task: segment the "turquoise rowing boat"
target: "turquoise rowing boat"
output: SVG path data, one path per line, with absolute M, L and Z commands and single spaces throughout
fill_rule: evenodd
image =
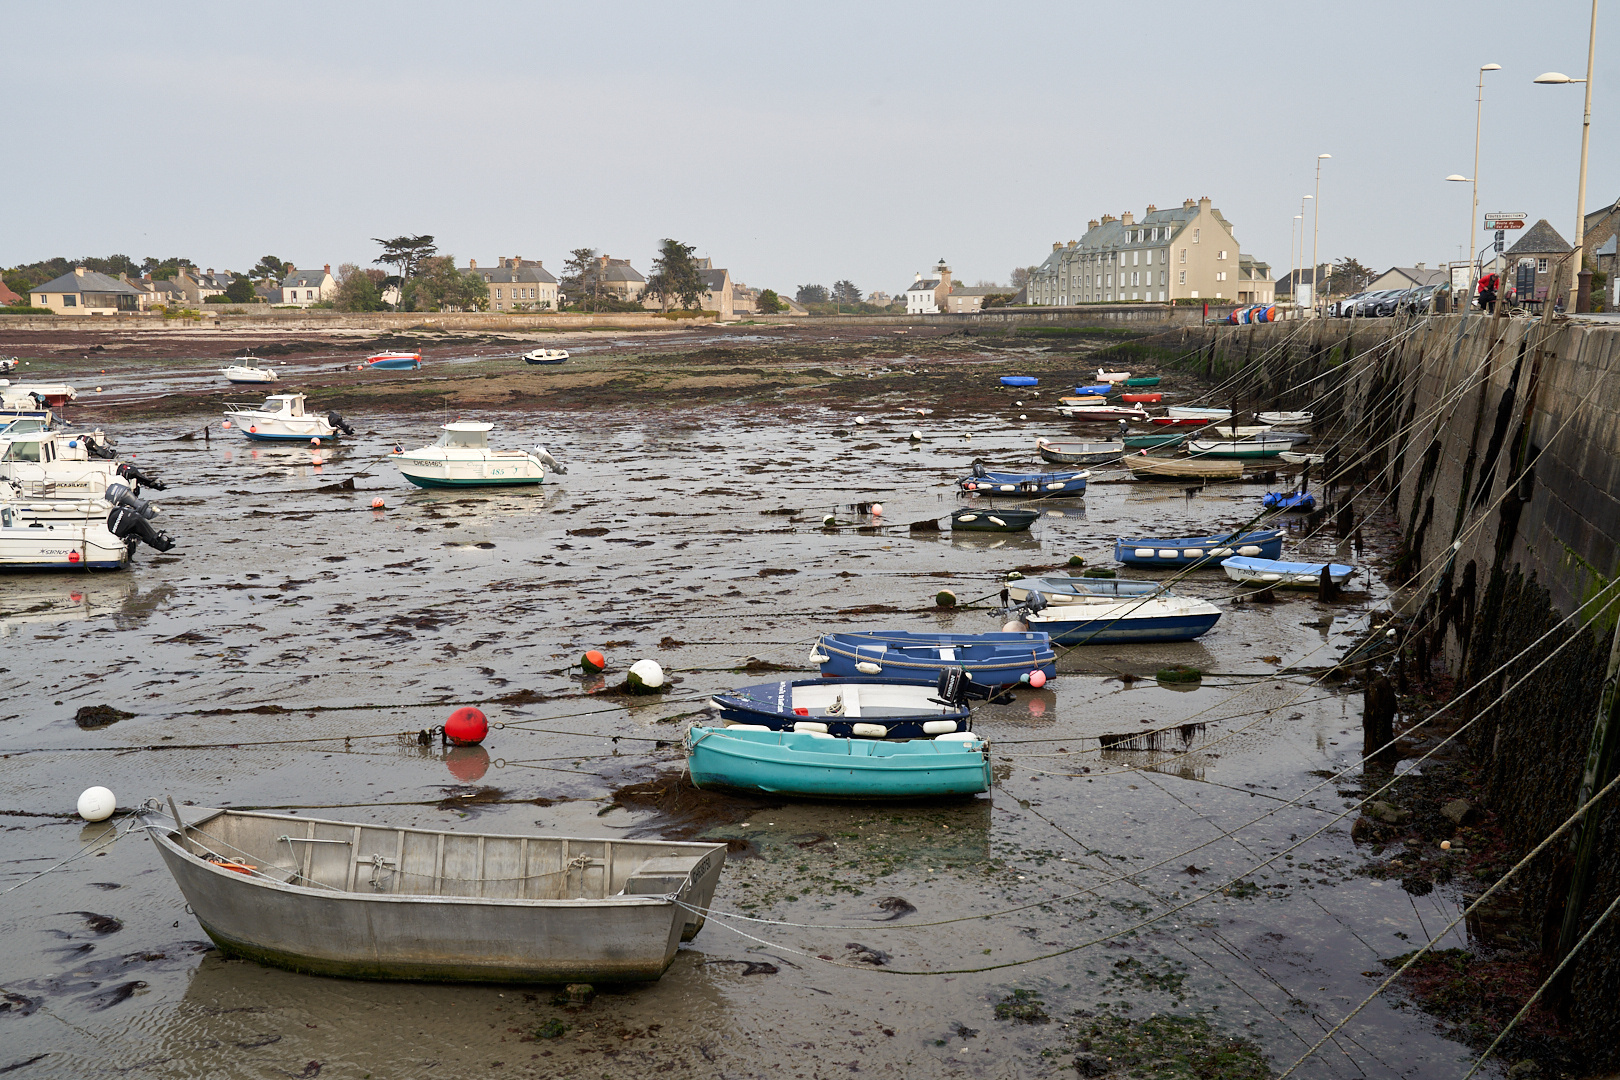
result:
M 972 733 L 953 733 L 934 738 L 897 741 L 841 737 L 815 732 L 777 731 L 740 725 L 727 728 L 694 725 L 687 732 L 688 769 L 694 786 L 701 789 L 744 794 L 775 794 L 827 799 L 906 799 L 972 795 L 989 790 L 991 779 L 988 744 Z

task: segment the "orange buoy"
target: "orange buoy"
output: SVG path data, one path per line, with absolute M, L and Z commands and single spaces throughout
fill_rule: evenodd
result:
M 606 662 L 605 654 L 596 650 L 589 650 L 582 655 L 580 665 L 587 674 L 595 674 L 605 670 Z
M 445 720 L 444 731 L 446 739 L 456 746 L 469 746 L 481 743 L 488 733 L 488 721 L 483 712 L 475 707 L 467 706 L 456 710 Z
M 383 509 L 385 504 L 384 501 L 381 497 L 373 498 L 371 505 L 373 509 Z

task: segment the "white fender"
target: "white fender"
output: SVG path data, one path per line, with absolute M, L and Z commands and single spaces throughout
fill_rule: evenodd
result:
M 938 735 L 957 731 L 959 724 L 955 721 L 926 721 L 923 725 L 923 731 L 929 735 Z
M 813 733 L 826 734 L 828 731 L 828 726 L 823 723 L 807 721 L 795 721 L 793 728 L 794 732 L 807 733 Z
M 878 738 L 886 738 L 889 730 L 883 725 L 856 723 L 852 725 L 852 734 L 859 737 Z

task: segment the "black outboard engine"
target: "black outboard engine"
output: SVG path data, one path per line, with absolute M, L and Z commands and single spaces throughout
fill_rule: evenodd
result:
M 116 458 L 116 451 L 106 446 L 99 444 L 89 435 L 80 436 L 89 457 L 94 459 L 111 460 Z
M 972 465 L 972 475 L 977 478 L 983 478 L 988 474 L 985 466 L 981 460 L 975 459 Z
M 328 424 L 334 429 L 342 432 L 347 435 L 355 435 L 355 430 L 345 420 L 342 415 L 335 411 L 329 411 L 326 418 Z
M 108 486 L 104 494 L 106 501 L 112 505 L 128 507 L 147 520 L 157 517 L 158 509 L 148 501 L 136 497 L 126 485 L 114 483 Z
M 117 470 L 118 475 L 133 481 L 138 485 L 144 485 L 160 491 L 166 489 L 166 484 L 141 472 L 136 466 L 128 462 L 119 463 Z
M 174 547 L 175 541 L 165 533 L 158 531 L 137 511 L 127 506 L 117 505 L 111 511 L 107 519 L 107 528 L 118 538 L 126 541 L 132 548 L 137 539 L 158 551 L 165 552 Z

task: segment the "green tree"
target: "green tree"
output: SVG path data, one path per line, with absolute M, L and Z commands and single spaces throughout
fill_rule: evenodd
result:
M 487 286 L 482 277 L 474 273 L 463 273 L 455 265 L 452 256 L 435 256 L 422 260 L 417 267 L 417 273 L 406 281 L 405 290 L 409 310 L 486 310 L 488 303 Z
M 848 304 L 852 305 L 862 303 L 862 294 L 860 289 L 847 279 L 835 282 L 831 292 L 831 300 L 836 304 Z
M 800 304 L 821 303 L 829 303 L 829 293 L 826 287 L 818 284 L 799 285 L 794 299 Z
M 677 302 L 682 308 L 694 309 L 700 306 L 705 290 L 703 279 L 694 257 L 695 247 L 670 238 L 661 240 L 660 254 L 654 259 L 648 279 L 646 292 L 658 299 L 663 310 L 669 310 L 672 303 Z
M 758 297 L 756 305 L 760 313 L 769 314 L 775 314 L 787 310 L 787 305 L 775 291 L 767 288 L 761 291 Z
M 231 283 L 226 289 L 224 295 L 229 302 L 241 304 L 254 302 L 258 299 L 251 280 L 247 276 L 240 274 L 235 274 Z
M 388 279 L 382 270 L 361 268 L 354 264 L 343 264 L 339 269 L 339 284 L 333 306 L 339 310 L 361 312 L 382 310 L 386 306 L 381 299 L 380 285 Z
M 563 274 L 559 283 L 562 292 L 572 306 L 589 308 L 600 297 L 601 285 L 598 273 L 597 251 L 593 248 L 586 247 L 573 250 L 563 266 Z
M 1346 257 L 1334 262 L 1329 271 L 1328 292 L 1343 294 L 1352 294 L 1360 291 L 1378 275 L 1354 258 Z
M 417 236 L 401 236 L 387 240 L 372 238 L 383 247 L 383 252 L 374 262 L 378 264 L 398 266 L 400 276 L 407 279 L 416 276 L 425 262 L 435 257 L 438 251 L 433 234 L 426 234 Z
M 254 280 L 266 282 L 279 280 L 287 274 L 287 264 L 277 256 L 265 254 L 249 272 L 249 276 Z

